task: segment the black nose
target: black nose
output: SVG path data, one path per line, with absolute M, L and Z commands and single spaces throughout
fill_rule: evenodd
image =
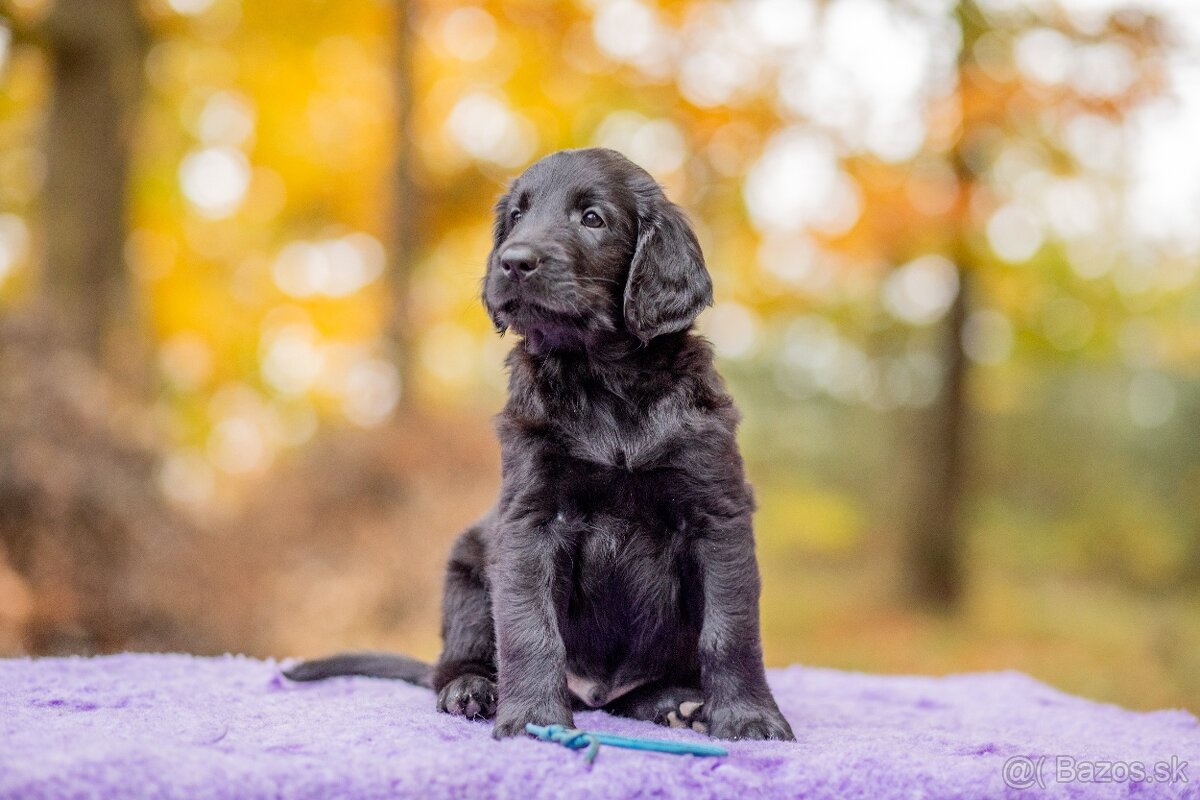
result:
M 531 247 L 524 245 L 513 245 L 506 249 L 500 259 L 500 266 L 506 276 L 523 279 L 534 272 L 539 265 L 540 257 Z

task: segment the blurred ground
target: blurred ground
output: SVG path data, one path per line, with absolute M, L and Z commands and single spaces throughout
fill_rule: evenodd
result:
M 205 521 L 197 548 L 188 555 L 222 578 L 206 582 L 197 574 L 162 583 L 163 575 L 145 577 L 150 607 L 204 622 L 203 630 L 180 631 L 165 644 L 211 654 L 231 650 L 263 656 L 316 655 L 344 648 L 380 648 L 434 658 L 438 650 L 439 598 L 443 561 L 455 534 L 491 505 L 498 482 L 498 454 L 485 416 L 430 412 L 410 421 L 369 431 L 331 431 L 282 464 L 277 473 L 249 490 L 253 498 L 239 514 Z M 821 541 L 820 528 L 837 529 L 842 512 L 818 491 L 788 491 L 760 481 L 759 550 L 764 576 L 763 616 L 767 660 L 772 666 L 795 662 L 871 672 L 940 674 L 976 670 L 1019 669 L 1069 691 L 1139 709 L 1200 706 L 1200 600 L 1192 590 L 1139 592 L 1102 577 L 1051 572 L 1033 575 L 1001 547 L 981 541 L 973 548 L 971 588 L 958 615 L 910 610 L 900 600 L 903 582 L 897 573 L 896 538 L 880 530 L 851 548 L 804 545 L 796 540 Z M 24 652 L 20 631 L 37 601 L 20 575 L 0 571 L 0 651 L 9 656 Z M 124 647 L 157 649 L 163 645 L 152 636 L 127 642 Z M 807 526 L 811 537 L 791 535 L 790 525 Z M 779 504 L 789 509 L 781 523 Z

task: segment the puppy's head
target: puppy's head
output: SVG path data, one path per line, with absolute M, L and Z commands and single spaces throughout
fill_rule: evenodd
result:
M 661 188 L 646 172 L 611 149 L 561 151 L 538 161 L 517 178 L 495 207 L 494 246 L 489 256 L 482 301 L 498 330 L 515 329 L 537 351 L 580 348 L 604 334 L 627 334 L 644 343 L 658 336 L 687 329 L 701 310 L 712 302 L 712 286 L 697 239 L 682 211 L 666 198 Z

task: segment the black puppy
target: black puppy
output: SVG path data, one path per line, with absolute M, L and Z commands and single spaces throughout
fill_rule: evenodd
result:
M 433 686 L 440 710 L 469 717 L 495 718 L 494 736 L 521 735 L 527 723 L 572 725 L 572 704 L 666 724 L 690 726 L 727 739 L 794 739 L 765 681 L 759 630 L 759 581 L 751 522 L 754 503 L 734 436 L 739 415 L 714 368 L 710 344 L 690 332 L 695 316 L 712 302 L 712 286 L 698 242 L 684 215 L 648 174 L 613 150 L 587 149 L 554 153 L 531 166 L 496 204 L 493 248 L 484 281 L 483 302 L 498 331 L 513 330 L 523 337 L 508 356 L 510 398 L 496 421 L 502 448 L 502 487 L 497 506 L 481 521 L 458 537 L 450 559 L 444 594 L 443 651 L 434 668 L 397 655 L 346 655 L 302 664 L 287 674 L 300 681 L 353 673 L 392 677 Z

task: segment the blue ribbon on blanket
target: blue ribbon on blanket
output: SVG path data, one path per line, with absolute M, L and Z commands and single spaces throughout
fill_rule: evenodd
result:
M 541 726 L 530 723 L 525 726 L 526 732 L 542 741 L 555 742 L 574 750 L 586 749 L 585 758 L 589 764 L 593 762 L 601 744 L 631 749 L 680 755 L 711 756 L 728 756 L 728 751 L 721 747 L 708 744 L 661 740 L 590 732 L 566 727 L 562 725 Z

